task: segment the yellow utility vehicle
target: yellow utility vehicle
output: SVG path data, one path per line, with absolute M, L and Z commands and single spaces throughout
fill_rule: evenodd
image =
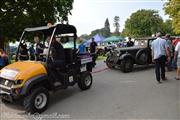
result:
M 23 104 L 26 111 L 32 113 L 36 112 L 40 113 L 46 110 L 49 102 L 49 92 L 54 92 L 61 89 L 65 89 L 76 84 L 76 82 L 81 90 L 86 90 L 90 88 L 92 84 L 92 77 L 91 73 L 92 69 L 92 58 L 91 54 L 77 54 L 76 38 L 77 38 L 76 32 L 76 28 L 71 25 L 57 24 L 50 27 L 46 26 L 31 28 L 26 28 L 21 36 L 19 45 L 16 56 L 16 62 L 9 65 L 0 70 L 0 94 L 2 102 L 6 103 L 10 102 L 19 101 L 23 100 Z M 30 42 L 32 43 L 33 36 L 37 34 L 41 35 L 41 42 L 47 47 L 44 49 L 45 53 L 40 54 L 42 59 L 36 60 L 20 60 L 21 45 L 25 43 L 28 48 Z M 62 66 L 54 68 L 56 72 L 54 72 L 59 79 L 55 79 L 51 74 L 52 71 L 49 69 L 54 61 L 52 58 L 52 40 L 54 39 L 64 45 L 63 47 L 65 56 L 65 60 Z M 47 44 L 47 37 L 51 36 L 49 41 Z M 68 46 L 70 42 L 74 46 Z

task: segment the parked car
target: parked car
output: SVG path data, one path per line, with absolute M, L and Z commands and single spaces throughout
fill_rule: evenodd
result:
M 112 50 L 108 52 L 106 61 L 105 61 L 107 66 L 110 68 L 112 68 L 116 67 L 120 68 L 122 72 L 130 72 L 132 71 L 135 64 L 138 65 L 145 65 L 152 64 L 151 47 L 150 48 L 152 41 L 156 38 L 149 37 L 151 38 L 141 38 L 135 39 L 135 45 L 131 47 L 126 47 L 122 48 L 112 49 Z

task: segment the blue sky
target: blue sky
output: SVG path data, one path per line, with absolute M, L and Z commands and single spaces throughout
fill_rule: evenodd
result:
M 130 16 L 130 15 L 140 9 L 153 9 L 158 11 L 160 16 L 165 20 L 168 19 L 168 16 L 164 14 L 163 6 L 165 2 L 165 0 L 74 0 L 72 14 L 73 15 L 69 16 L 69 24 L 72 24 L 76 26 L 77 27 L 78 35 L 85 34 L 90 34 L 91 31 L 97 29 L 104 27 L 104 23 L 107 17 L 109 19 L 111 30 L 111 32 L 113 32 L 115 28 L 113 26 L 113 20 L 114 16 L 119 16 L 120 18 L 120 30 L 121 32 L 124 27 L 125 22 Z

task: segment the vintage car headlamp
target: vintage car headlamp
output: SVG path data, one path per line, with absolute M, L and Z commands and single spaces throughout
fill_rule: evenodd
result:
M 19 72 L 17 70 L 7 69 L 2 69 L 0 75 L 0 77 L 4 78 L 15 79 L 16 76 Z
M 117 51 L 116 55 L 119 57 L 121 53 L 120 51 Z

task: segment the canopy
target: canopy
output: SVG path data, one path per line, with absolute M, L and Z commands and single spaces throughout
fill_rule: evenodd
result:
M 95 41 L 95 42 L 99 43 L 103 42 L 104 38 L 102 35 L 98 34 L 97 34 L 94 36 L 93 37 Z M 90 39 L 85 43 L 90 44 L 92 41 L 92 39 Z
M 124 38 L 120 36 L 110 36 L 112 37 L 105 38 L 103 41 L 104 43 L 113 42 L 119 42 L 124 40 Z
M 76 32 L 77 32 L 75 27 L 72 25 L 60 24 L 56 24 L 51 27 L 45 26 L 38 27 L 30 28 L 23 29 L 25 30 L 23 31 L 29 32 L 33 32 L 37 31 L 42 32 L 46 35 L 51 35 L 55 27 L 56 29 L 55 35 L 56 34 L 65 34 L 72 33 L 76 34 Z

